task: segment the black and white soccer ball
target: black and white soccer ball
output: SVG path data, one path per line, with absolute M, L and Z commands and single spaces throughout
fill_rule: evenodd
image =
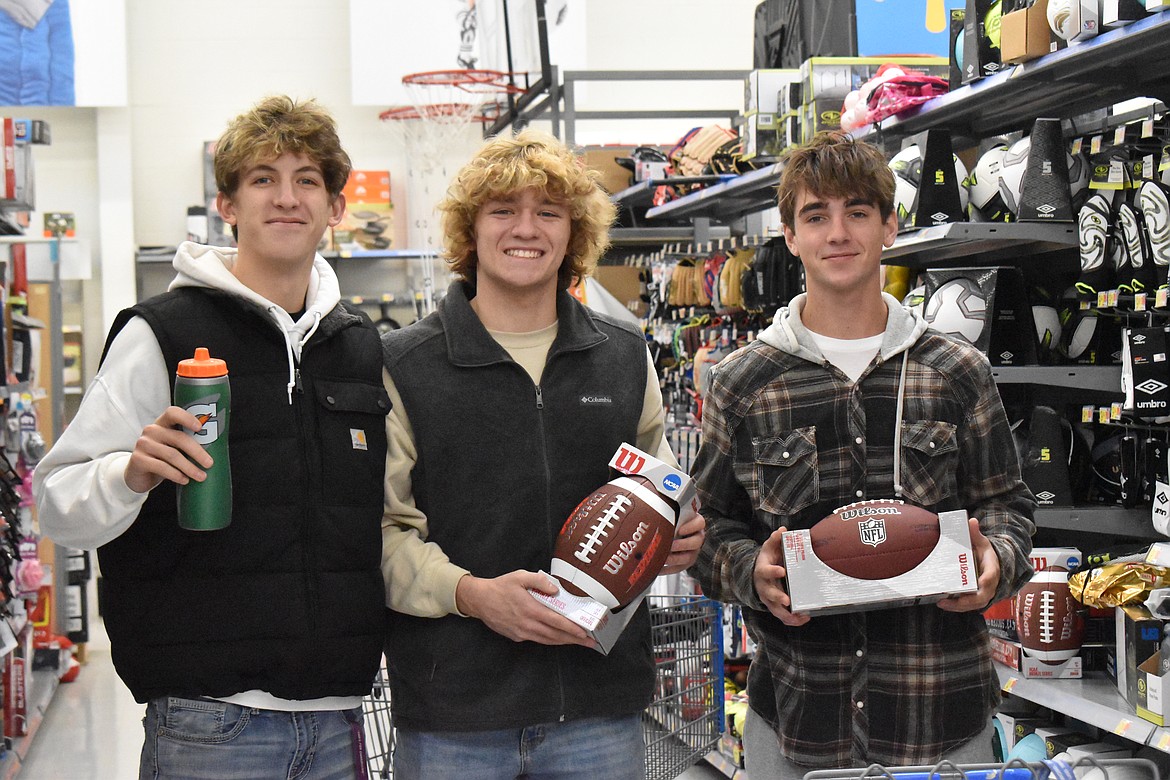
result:
M 966 277 L 956 277 L 941 284 L 927 300 L 924 312 L 924 319 L 936 330 L 943 333 L 958 336 L 973 344 L 980 338 L 986 325 L 987 313 L 987 302 L 983 292 L 977 282 Z
M 982 154 L 964 182 L 969 198 L 969 215 L 974 221 L 997 222 L 1006 221 L 1007 210 L 1000 194 L 999 184 L 1004 154 L 1008 148 L 1008 144 L 997 144 Z

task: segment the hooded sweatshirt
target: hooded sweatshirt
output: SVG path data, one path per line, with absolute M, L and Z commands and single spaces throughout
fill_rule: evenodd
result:
M 34 472 L 33 487 L 42 532 L 59 544 L 78 549 L 97 549 L 122 535 L 136 520 L 150 493 L 136 493 L 125 484 L 124 472 L 141 431 L 156 420 L 161 411 L 172 404 L 171 377 L 154 333 L 143 318 L 131 318 L 108 346 L 101 367 L 85 395 L 77 415 Z M 237 259 L 237 250 L 183 242 L 172 261 L 177 274 L 169 290 L 187 287 L 208 288 L 235 295 L 265 312 L 283 336 L 288 358 L 290 392 L 301 351 L 323 318 L 341 300 L 336 275 L 320 254 L 315 257 L 307 292 L 305 312 L 294 322 L 287 311 L 242 284 L 230 271 Z M 258 691 L 227 698 L 235 703 L 269 709 L 304 710 L 355 707 L 361 701 L 351 697 L 288 702 Z

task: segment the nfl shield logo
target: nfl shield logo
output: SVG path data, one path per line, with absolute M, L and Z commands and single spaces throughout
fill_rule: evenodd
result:
M 873 517 L 859 524 L 859 531 L 861 540 L 863 544 L 871 546 L 875 548 L 880 544 L 886 540 L 886 528 L 884 519 L 877 517 Z

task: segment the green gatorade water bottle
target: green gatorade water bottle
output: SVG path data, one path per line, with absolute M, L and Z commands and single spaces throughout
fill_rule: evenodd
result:
M 176 373 L 174 392 L 174 403 L 197 417 L 202 423 L 201 431 L 191 434 L 215 460 L 203 482 L 190 481 L 187 485 L 178 485 L 178 520 L 181 528 L 205 531 L 222 529 L 231 522 L 232 493 L 228 446 L 230 389 L 225 360 L 210 358 L 208 348 L 198 347 L 193 358 L 180 361 Z

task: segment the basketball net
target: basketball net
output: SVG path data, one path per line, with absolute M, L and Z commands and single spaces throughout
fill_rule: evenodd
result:
M 421 314 L 432 312 L 435 301 L 435 269 L 442 243 L 436 207 L 446 193 L 451 179 L 469 156 L 471 147 L 482 141 L 482 132 L 470 130 L 476 124 L 485 124 L 499 116 L 503 97 L 524 91 L 512 84 L 509 74 L 497 71 L 457 70 L 409 74 L 401 79 L 411 104 L 389 108 L 379 116 L 402 141 L 408 158 L 407 200 L 408 244 L 422 253 L 423 282 Z

